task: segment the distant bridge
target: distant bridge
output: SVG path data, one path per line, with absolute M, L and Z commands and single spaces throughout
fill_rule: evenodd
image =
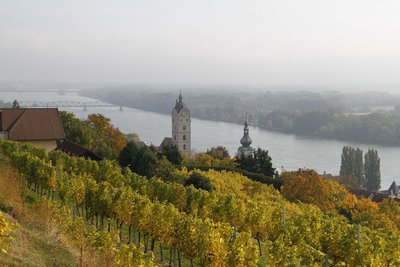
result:
M 57 90 L 44 90 L 37 89 L 33 90 L 23 89 L 0 89 L 0 94 L 1 92 L 22 93 L 40 93 L 44 92 L 45 93 L 49 93 L 49 92 L 53 93 L 55 92 L 60 94 L 73 93 L 78 93 L 82 91 L 80 90 L 76 90 L 72 89 L 64 90 L 63 89 Z
M 54 101 L 50 102 L 40 101 L 20 101 L 19 103 L 20 107 L 25 108 L 33 107 L 42 108 L 58 108 L 75 107 L 79 107 L 83 108 L 83 112 L 87 110 L 87 108 L 96 107 L 118 107 L 121 112 L 123 109 L 123 107 L 99 101 L 84 102 L 74 101 Z

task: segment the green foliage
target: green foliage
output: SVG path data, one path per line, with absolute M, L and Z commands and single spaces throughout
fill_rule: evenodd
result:
M 168 161 L 175 165 L 179 165 L 182 164 L 182 159 L 183 159 L 181 154 L 179 151 L 178 147 L 174 145 L 168 145 L 164 147 L 163 146 L 163 151 L 160 155 L 165 156 Z
M 400 138 L 397 133 L 400 126 L 400 114 L 392 113 L 373 113 L 361 115 L 353 114 L 345 114 L 340 111 L 333 113 L 330 111 L 320 110 L 309 112 L 308 111 L 300 112 L 275 111 L 270 113 L 260 122 L 260 126 L 270 130 L 274 130 L 289 133 L 298 134 L 353 141 L 375 144 L 396 145 L 400 145 Z
M 363 160 L 363 153 L 358 147 L 357 149 L 347 146 L 343 147 L 343 152 L 341 156 L 341 163 L 340 176 L 351 176 L 357 179 L 358 185 L 366 188 L 370 191 L 380 190 L 381 175 L 380 172 L 380 159 L 376 150 L 370 149 L 367 152 L 364 157 L 365 163 Z
M 369 149 L 367 153 L 365 155 L 365 165 L 364 163 L 365 171 L 366 188 L 371 191 L 379 190 L 380 188 L 381 179 L 380 166 L 380 159 L 377 151 L 373 149 Z
M 15 108 L 20 108 L 20 106 L 17 100 L 14 100 L 12 106 L 12 108 L 17 109 Z
M 343 149 L 341 157 L 340 175 L 343 176 L 350 176 L 355 177 L 357 181 L 359 186 L 363 186 L 365 184 L 364 173 L 363 153 L 361 149 L 358 148 L 356 149 L 352 147 L 348 146 L 344 146 Z
M 155 174 L 155 167 L 157 163 L 157 158 L 155 152 L 150 149 L 147 147 L 142 147 L 139 151 L 138 155 L 136 159 L 132 164 L 131 167 L 132 171 L 149 178 L 153 177 Z
M 272 167 L 272 160 L 270 156 L 268 154 L 268 150 L 264 150 L 260 148 L 259 148 L 254 151 L 252 155 L 247 156 L 237 157 L 236 161 L 238 162 L 238 166 L 239 168 L 247 171 L 256 173 L 260 173 L 267 176 L 272 177 L 275 175 L 275 168 Z
M 184 185 L 187 186 L 193 185 L 196 189 L 200 189 L 208 191 L 212 191 L 213 189 L 212 185 L 209 179 L 205 177 L 198 173 L 195 172 L 191 174 L 187 180 L 185 180 Z
M 94 141 L 93 136 L 89 127 L 80 119 L 76 118 L 74 114 L 66 111 L 59 111 L 59 115 L 62 122 L 65 135 L 65 138 L 68 140 L 86 147 L 91 148 Z
M 283 180 L 278 177 L 272 178 L 259 173 L 255 173 L 240 169 L 227 166 L 215 166 L 195 165 L 185 165 L 186 170 L 194 170 L 196 169 L 204 171 L 212 170 L 223 171 L 227 171 L 239 173 L 249 178 L 250 180 L 259 182 L 268 185 L 272 185 L 278 190 L 280 189 L 283 184 Z
M 165 181 L 172 182 L 183 183 L 183 178 L 176 173 L 176 169 L 174 165 L 164 157 L 162 157 L 157 163 L 155 170 L 155 173 L 157 177 Z
M 136 133 L 129 133 L 125 135 L 125 137 L 127 141 L 128 142 L 133 141 L 137 143 L 140 141 L 139 135 Z
M 122 149 L 126 144 L 126 140 L 124 134 L 121 132 L 111 124 L 110 119 L 106 117 L 101 114 L 92 114 L 83 122 L 90 127 L 93 140 L 93 143 L 91 149 L 97 154 L 102 157 L 109 159 L 116 159 Z
M 225 158 L 230 158 L 228 150 L 224 147 L 222 146 L 218 146 L 216 147 L 212 147 L 211 149 L 207 149 L 207 154 L 216 159 L 217 159 L 221 160 Z
M 64 111 L 60 111 L 59 115 L 63 124 L 65 135 L 67 140 L 74 142 L 90 149 L 101 157 L 109 159 L 115 159 L 119 154 L 121 149 L 125 146 L 126 142 L 124 135 L 116 128 L 114 128 L 109 119 L 100 114 L 90 114 L 86 120 L 77 119 L 74 114 Z
M 123 167 L 130 167 L 131 164 L 133 164 L 137 157 L 140 149 L 136 142 L 134 141 L 129 141 L 126 145 L 122 150 L 119 155 L 118 160 L 119 164 Z
M 139 148 L 136 142 L 130 141 L 122 150 L 119 156 L 119 163 L 124 167 L 128 167 L 134 172 L 146 176 L 150 178 L 154 176 L 156 172 L 155 171 L 155 167 L 158 160 L 154 151 L 150 148 L 146 146 Z

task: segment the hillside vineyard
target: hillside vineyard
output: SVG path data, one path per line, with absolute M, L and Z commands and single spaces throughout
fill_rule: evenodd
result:
M 81 217 L 86 221 L 87 229 L 94 228 L 100 231 L 119 234 L 115 247 L 125 242 L 134 241 L 137 246 L 145 246 L 146 250 L 156 250 L 153 242 L 158 242 L 179 253 L 179 257 L 187 257 L 194 263 L 201 263 L 208 266 L 256 266 L 258 262 L 264 262 L 269 266 L 288 264 L 315 265 L 321 264 L 328 259 L 330 264 L 368 265 L 378 262 L 382 265 L 398 264 L 399 254 L 398 231 L 387 227 L 377 229 L 373 224 L 366 221 L 357 235 L 358 227 L 338 214 L 323 211 L 315 205 L 288 202 L 278 191 L 269 186 L 251 181 L 238 173 L 210 171 L 201 173 L 210 178 L 217 190 L 211 193 L 174 183 L 167 183 L 157 179 L 148 180 L 128 171 L 123 175 L 119 167 L 110 161 L 96 162 L 80 158 L 72 158 L 61 152 L 53 152 L 49 154 L 41 150 L 7 141 L 0 141 L 0 151 L 23 176 L 28 187 L 38 193 L 55 199 L 64 205 L 74 202 L 70 207 L 76 216 Z M 179 174 L 186 176 L 190 173 L 183 169 Z M 117 221 L 118 225 L 115 229 L 109 221 Z M 359 237 L 363 243 L 356 243 Z M 127 232 L 121 231 L 128 228 Z

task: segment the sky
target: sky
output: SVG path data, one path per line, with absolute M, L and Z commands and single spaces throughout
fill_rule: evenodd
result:
M 272 88 L 318 88 L 330 90 L 367 90 L 400 92 L 400 0 L 378 0 L 219 0 L 61 0 L 0 0 L 0 81 L 84 82 L 167 86 Z

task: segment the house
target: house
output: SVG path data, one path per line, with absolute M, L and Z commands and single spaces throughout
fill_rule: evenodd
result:
M 57 108 L 4 108 L 0 110 L 0 139 L 5 139 L 24 143 L 28 143 L 40 148 L 44 148 L 47 152 L 53 150 L 57 147 L 57 141 L 62 140 L 65 138 L 64 132 L 61 120 L 59 117 Z
M 399 188 L 394 180 L 393 182 L 390 186 L 388 190 L 386 192 L 387 195 L 393 197 L 398 197 L 400 196 L 400 192 Z
M 80 157 L 85 157 L 85 158 L 93 160 L 98 161 L 102 160 L 102 157 L 101 157 L 95 153 L 88 149 L 82 146 L 67 140 L 65 140 L 57 146 L 56 150 L 59 150 L 71 156 Z
M 174 145 L 173 144 L 172 138 L 168 137 L 165 137 L 160 145 L 161 146 L 156 147 L 156 151 L 159 153 L 163 153 L 165 147 L 170 146 Z

